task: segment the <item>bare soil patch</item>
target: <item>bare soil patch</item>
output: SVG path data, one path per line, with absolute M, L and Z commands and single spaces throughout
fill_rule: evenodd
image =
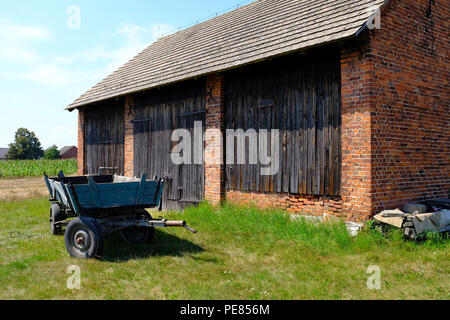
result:
M 48 191 L 45 185 L 45 183 L 42 177 L 32 177 L 28 178 L 8 179 L 0 179 L 0 201 L 10 201 L 21 200 L 39 197 L 48 196 Z

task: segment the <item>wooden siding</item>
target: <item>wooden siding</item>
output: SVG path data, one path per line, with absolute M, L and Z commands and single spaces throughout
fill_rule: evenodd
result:
M 255 129 L 280 130 L 280 152 L 278 158 L 280 162 L 280 170 L 275 176 L 260 176 L 261 165 L 244 164 L 246 165 L 226 164 L 226 189 L 231 190 L 301 194 L 308 195 L 340 195 L 341 161 L 341 109 L 339 52 L 329 49 L 326 55 L 317 51 L 304 56 L 297 55 L 259 64 L 227 73 L 225 79 L 226 129 Z M 248 145 L 246 145 L 246 158 L 248 159 Z
M 179 85 L 148 91 L 135 95 L 135 104 L 134 127 L 135 173 L 138 177 L 141 173 L 145 173 L 150 177 L 165 178 L 166 185 L 162 201 L 162 210 L 169 210 L 181 209 L 188 205 L 196 204 L 202 201 L 204 196 L 204 164 L 190 164 L 174 165 L 171 158 L 171 152 L 177 143 L 171 141 L 172 134 L 175 129 L 182 128 L 189 130 L 193 138 L 194 122 L 201 121 L 204 129 L 204 120 L 205 114 L 201 111 L 205 110 L 205 79 L 201 80 L 185 82 Z M 202 153 L 201 157 L 203 158 L 203 149 L 196 151 Z
M 85 140 L 86 154 L 85 158 L 86 164 L 86 170 L 85 174 L 97 174 L 100 167 L 105 167 L 118 168 L 117 173 L 121 174 L 124 170 L 124 103 L 122 99 L 114 99 L 100 104 L 94 108 L 86 109 L 85 128 Z

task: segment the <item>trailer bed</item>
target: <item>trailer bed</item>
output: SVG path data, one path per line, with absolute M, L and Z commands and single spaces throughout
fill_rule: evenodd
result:
M 192 232 L 197 233 L 195 229 L 188 227 L 185 221 L 169 221 L 165 219 L 153 219 L 146 209 L 158 208 L 162 197 L 164 186 L 164 180 L 147 180 L 145 173 L 139 178 L 132 178 L 114 175 L 96 175 L 72 177 L 65 177 L 61 171 L 58 177 L 50 178 L 44 172 L 44 179 L 50 195 L 51 206 L 49 218 L 51 233 L 55 235 L 63 233 L 63 227 L 66 227 L 64 234 L 67 252 L 73 257 L 80 258 L 91 258 L 100 256 L 103 249 L 104 236 L 120 230 L 124 239 L 133 243 L 145 243 L 150 241 L 154 234 L 154 227 L 182 227 Z

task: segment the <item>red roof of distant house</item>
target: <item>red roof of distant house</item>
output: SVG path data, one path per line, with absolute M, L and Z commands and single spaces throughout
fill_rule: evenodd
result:
M 64 146 L 60 151 L 60 158 L 63 159 L 68 159 L 77 158 L 78 152 L 78 148 L 75 146 Z

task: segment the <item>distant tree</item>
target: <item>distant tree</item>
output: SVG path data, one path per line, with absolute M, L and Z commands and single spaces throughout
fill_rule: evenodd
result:
M 15 141 L 9 145 L 9 151 L 6 156 L 8 160 L 29 160 L 38 159 L 42 157 L 44 153 L 39 140 L 36 136 L 35 133 L 24 128 L 17 129 L 15 136 Z
M 55 145 L 52 146 L 46 150 L 44 154 L 44 158 L 47 160 L 56 160 L 60 158 L 60 153 L 58 147 Z

